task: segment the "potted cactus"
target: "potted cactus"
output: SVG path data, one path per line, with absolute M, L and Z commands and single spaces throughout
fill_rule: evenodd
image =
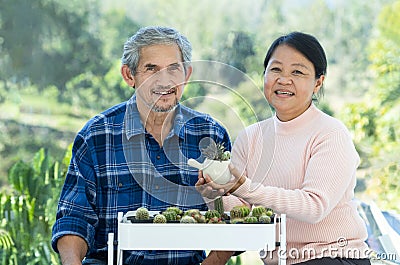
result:
M 218 184 L 226 184 L 231 179 L 231 175 L 228 167 L 230 163 L 230 158 L 231 156 L 230 151 L 226 150 L 222 143 L 217 143 L 211 140 L 210 144 L 201 150 L 202 153 L 205 158 L 205 162 L 201 163 L 193 159 L 189 159 L 188 162 L 189 165 L 203 171 L 203 173 L 209 175 L 214 182 Z M 222 215 L 224 214 L 224 210 L 223 201 L 221 197 L 215 199 L 214 204 L 215 209 Z
M 202 149 L 202 153 L 205 158 L 205 162 L 201 163 L 193 159 L 189 159 L 188 162 L 189 165 L 203 171 L 205 174 L 209 175 L 214 182 L 218 184 L 225 184 L 231 179 L 231 175 L 228 166 L 230 162 L 230 158 L 231 156 L 229 151 L 227 151 L 222 143 L 216 143 L 212 140 L 211 143 L 206 147 Z

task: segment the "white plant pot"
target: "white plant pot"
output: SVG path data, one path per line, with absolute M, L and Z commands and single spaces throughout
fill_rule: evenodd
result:
M 203 174 L 206 174 L 210 176 L 210 177 L 215 183 L 220 184 L 226 184 L 232 177 L 232 176 L 229 169 L 230 160 L 225 161 L 211 160 L 206 158 L 204 162 L 203 163 L 199 163 L 199 162 L 193 159 L 189 159 L 188 161 L 188 165 L 189 165 L 203 171 Z
M 230 163 L 230 160 L 226 161 L 222 161 L 205 159 L 204 163 L 203 164 L 203 173 L 209 175 L 210 177 L 215 183 L 220 184 L 226 184 L 231 178 L 232 177 L 228 167 Z

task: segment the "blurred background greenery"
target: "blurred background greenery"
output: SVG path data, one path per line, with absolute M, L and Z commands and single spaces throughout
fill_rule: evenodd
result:
M 58 264 L 58 258 L 48 246 L 57 201 L 68 161 L 68 149 L 76 133 L 90 117 L 105 109 L 130 97 L 134 91 L 124 84 L 119 72 L 123 44 L 140 26 L 163 25 L 175 27 L 191 40 L 193 47 L 193 59 L 218 61 L 238 68 L 245 77 L 230 85 L 231 93 L 199 83 L 192 83 L 186 88 L 184 96 L 188 105 L 216 116 L 228 127 L 234 140 L 238 129 L 271 114 L 261 92 L 264 55 L 270 43 L 279 35 L 296 30 L 313 34 L 320 40 L 328 56 L 328 75 L 326 81 L 324 98 L 320 99 L 319 106 L 325 111 L 342 120 L 352 132 L 356 146 L 363 160 L 358 173 L 357 198 L 365 201 L 374 200 L 383 210 L 400 211 L 400 140 L 400 1 L 388 0 L 354 1 L 334 0 L 250 0 L 246 1 L 216 0 L 193 1 L 173 0 L 168 1 L 156 0 L 139 1 L 127 0 L 69 0 L 0 0 L 0 200 L 0 256 L 1 264 Z M 232 116 L 232 111 L 240 116 L 241 125 Z M 206 99 L 219 98 L 217 102 Z

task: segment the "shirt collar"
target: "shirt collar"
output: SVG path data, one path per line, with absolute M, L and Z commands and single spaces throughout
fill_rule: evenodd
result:
M 137 102 L 136 95 L 135 93 L 127 102 L 126 111 L 124 120 L 125 126 L 125 131 L 127 139 L 129 139 L 134 136 L 141 134 L 145 134 L 146 132 L 140 117 L 136 102 Z M 182 107 L 179 102 L 175 109 L 175 115 L 174 122 L 172 127 L 173 129 L 171 133 L 181 138 L 184 137 L 180 134 L 181 130 L 185 123 L 182 111 Z

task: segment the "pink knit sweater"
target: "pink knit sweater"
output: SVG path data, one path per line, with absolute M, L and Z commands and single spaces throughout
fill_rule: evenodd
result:
M 248 177 L 245 183 L 233 194 L 254 205 L 261 205 L 272 208 L 278 213 L 285 213 L 287 217 L 287 248 L 288 264 L 296 263 L 309 259 L 331 256 L 335 257 L 364 258 L 368 257 L 368 248 L 364 242 L 367 236 L 365 225 L 357 212 L 356 203 L 352 201 L 356 182 L 356 171 L 360 160 L 355 148 L 348 130 L 340 121 L 327 115 L 312 105 L 307 111 L 293 120 L 286 122 L 281 122 L 276 116 L 250 126 L 240 133 L 235 142 L 232 152 L 232 163 Z M 226 203 L 230 204 L 228 197 Z

